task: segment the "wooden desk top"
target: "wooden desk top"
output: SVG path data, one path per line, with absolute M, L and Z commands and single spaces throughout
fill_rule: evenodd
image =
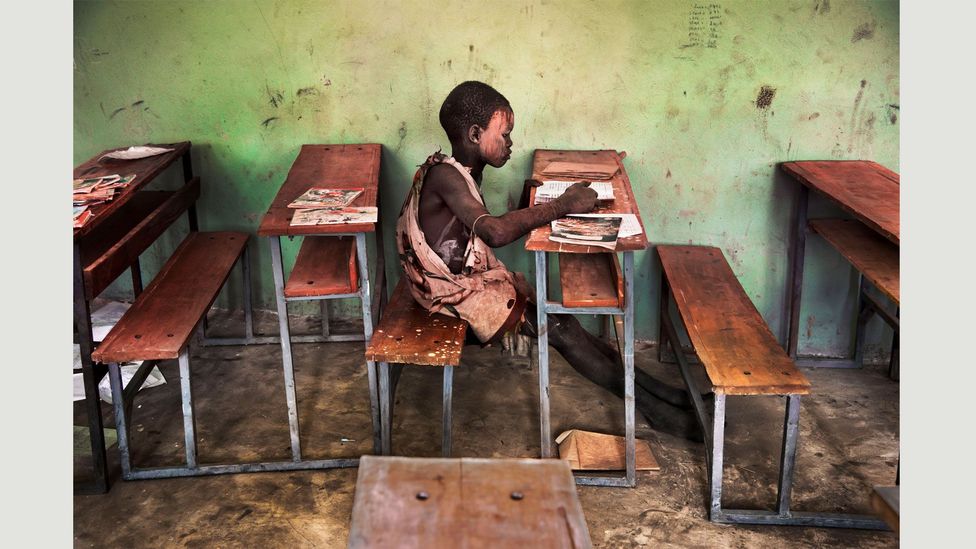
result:
M 819 192 L 834 201 L 843 209 L 852 214 L 868 226 L 895 244 L 899 246 L 899 235 L 900 179 L 898 174 L 872 161 L 800 161 L 781 163 L 782 168 L 804 185 Z
M 89 206 L 93 216 L 83 227 L 74 229 L 73 236 L 77 239 L 87 235 L 100 225 L 134 196 L 138 190 L 146 185 L 190 149 L 191 143 L 186 141 L 170 144 L 153 144 L 149 146 L 171 148 L 175 150 L 163 154 L 135 160 L 115 160 L 109 159 L 100 162 L 99 158 L 110 152 L 127 148 L 123 147 L 105 150 L 73 169 L 73 179 L 89 178 L 115 174 L 123 175 L 136 174 L 136 178 L 123 190 L 114 197 L 110 202 Z
M 534 155 L 532 178 L 540 181 L 547 180 L 572 180 L 568 178 L 546 176 L 541 173 L 551 161 L 582 162 L 599 162 L 616 163 L 620 169 L 611 179 L 613 185 L 615 200 L 606 207 L 599 207 L 590 213 L 632 213 L 636 215 L 642 229 L 644 228 L 628 175 L 625 170 L 620 155 L 612 150 L 589 151 L 571 150 L 551 150 L 537 149 Z M 525 244 L 525 250 L 570 253 L 610 253 L 608 249 L 602 247 L 566 244 L 549 240 L 551 229 L 550 224 L 530 231 Z M 625 251 L 644 250 L 648 245 L 646 231 L 638 235 L 618 240 L 615 252 Z M 530 205 L 534 202 L 536 188 L 530 194 Z
M 294 210 L 286 206 L 312 187 L 335 188 L 363 188 L 364 192 L 353 201 L 352 206 L 363 207 L 376 207 L 377 201 L 381 148 L 380 144 L 317 145 L 307 144 L 302 146 L 283 184 L 261 222 L 258 231 L 258 236 L 304 235 L 371 232 L 375 231 L 375 223 L 307 226 L 290 226 Z
M 819 234 L 841 253 L 860 272 L 885 295 L 897 305 L 899 301 L 899 248 L 857 220 L 845 219 L 822 218 L 810 220 L 809 225 L 812 230 Z
M 568 462 L 562 460 L 380 457 L 365 455 L 360 460 L 348 548 L 384 547 L 461 548 L 490 547 L 587 548 L 592 546 L 573 478 Z

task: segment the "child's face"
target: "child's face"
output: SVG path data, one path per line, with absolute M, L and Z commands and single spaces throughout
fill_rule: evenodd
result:
M 510 109 L 499 109 L 493 115 L 489 122 L 488 127 L 483 130 L 478 144 L 481 157 L 488 164 L 496 168 L 502 167 L 510 158 L 513 143 L 510 136 L 514 126 L 514 112 Z

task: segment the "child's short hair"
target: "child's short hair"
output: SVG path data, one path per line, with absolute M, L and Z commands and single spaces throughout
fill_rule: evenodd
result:
M 476 81 L 467 81 L 456 86 L 448 95 L 441 107 L 439 114 L 439 120 L 449 138 L 453 142 L 461 137 L 471 125 L 476 124 L 483 128 L 487 127 L 493 114 L 499 109 L 504 108 L 511 109 L 509 102 L 502 94 L 487 84 Z

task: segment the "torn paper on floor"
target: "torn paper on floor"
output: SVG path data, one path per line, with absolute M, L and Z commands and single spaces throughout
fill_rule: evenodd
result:
M 562 433 L 555 439 L 558 446 L 560 458 L 568 461 L 572 470 L 616 471 L 626 469 L 626 441 L 624 437 L 572 429 Z M 636 470 L 661 470 L 647 441 L 636 439 Z
M 164 384 L 167 382 L 158 368 L 155 365 L 146 378 L 139 390 Z M 140 367 L 144 361 L 122 364 L 121 367 L 121 374 L 124 390 Z M 109 376 L 107 375 L 99 382 L 98 389 L 101 400 L 109 404 L 113 404 Z

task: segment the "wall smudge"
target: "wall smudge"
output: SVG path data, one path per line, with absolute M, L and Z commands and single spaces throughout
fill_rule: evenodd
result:
M 318 90 L 313 87 L 307 87 L 299 89 L 296 93 L 296 96 L 301 97 L 311 95 L 318 95 Z
M 277 118 L 279 117 L 272 117 L 265 119 L 261 124 L 262 126 L 267 128 L 273 122 L 279 119 Z
M 763 85 L 760 90 L 755 101 L 756 109 L 768 109 L 771 105 L 776 93 L 776 89 L 767 85 Z
M 807 120 L 810 121 L 814 120 L 820 116 L 820 113 L 818 112 L 814 112 L 807 117 Z
M 110 116 L 109 114 L 109 119 L 113 119 L 116 115 L 125 110 L 126 110 L 126 107 L 120 107 L 112 112 Z
M 269 99 L 269 103 L 273 105 L 277 109 L 283 101 L 284 97 L 282 92 L 278 90 L 272 90 L 266 86 L 266 92 Z
M 873 39 L 876 25 L 876 24 L 873 20 L 872 22 L 859 25 L 854 31 L 851 38 L 851 43 L 855 43 L 863 39 Z
M 825 15 L 829 13 L 831 8 L 829 0 L 820 0 L 815 3 L 814 12 L 820 15 Z

